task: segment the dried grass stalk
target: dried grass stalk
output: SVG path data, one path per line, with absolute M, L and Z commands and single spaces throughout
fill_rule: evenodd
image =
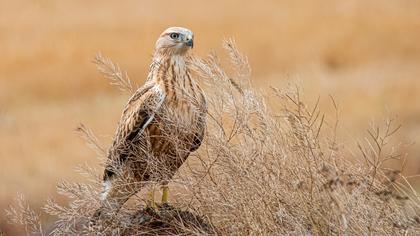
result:
M 118 64 L 113 63 L 111 59 L 102 56 L 102 54 L 98 53 L 94 59 L 92 63 L 96 64 L 98 70 L 103 76 L 109 80 L 111 84 L 119 88 L 120 91 L 129 93 L 130 94 L 134 93 L 136 89 L 136 87 L 132 85 L 132 83 L 126 71 L 121 70 Z
M 27 234 L 45 235 L 40 219 L 40 215 L 31 208 L 22 194 L 19 194 L 17 198 L 16 205 L 11 207 L 6 211 L 6 215 L 8 216 L 11 223 L 17 224 L 22 226 Z
M 102 145 L 96 136 L 91 129 L 90 129 L 83 124 L 80 124 L 75 130 L 75 131 L 80 137 L 84 139 L 89 148 L 90 148 L 100 157 L 104 157 L 106 154 L 106 150 Z
M 117 215 L 94 226 L 88 224 L 99 203 L 99 177 L 91 184 L 80 184 L 62 183 L 57 190 L 71 200 L 69 206 L 62 206 L 50 200 L 43 210 L 58 218 L 53 235 L 84 234 L 109 235 L 149 235 L 164 234 L 201 235 L 213 233 L 224 235 L 420 235 L 420 203 L 417 194 L 400 171 L 386 168 L 387 161 L 404 158 L 395 152 L 396 147 L 389 147 L 389 140 L 398 129 L 390 119 L 383 129 L 376 127 L 370 130 L 364 143 L 359 143 L 360 154 L 354 155 L 355 161 L 349 161 L 349 156 L 341 146 L 336 133 L 338 125 L 338 107 L 332 98 L 332 103 L 337 112 L 337 117 L 331 119 L 323 114 L 319 107 L 319 98 L 309 106 L 301 98 L 301 91 L 295 87 L 273 90 L 268 99 L 274 99 L 283 109 L 274 111 L 266 105 L 265 97 L 251 87 L 248 61 L 237 49 L 231 39 L 224 44 L 232 61 L 234 75 L 229 75 L 220 63 L 216 55 L 211 55 L 205 59 L 193 58 L 189 61 L 206 86 L 208 105 L 207 131 L 205 141 L 173 179 L 173 184 L 180 189 L 176 195 L 175 210 L 168 213 L 165 207 L 151 213 L 144 209 L 139 210 L 144 202 L 141 194 L 134 197 L 133 204 L 126 204 Z M 34 213 L 22 205 L 11 212 L 19 223 L 30 225 L 29 230 L 43 232 Z M 101 71 L 116 81 L 116 85 L 131 91 L 132 87 L 127 77 L 121 77 L 121 73 Z M 90 145 L 103 152 L 95 137 L 85 126 L 78 128 Z M 113 71 L 120 71 L 113 64 L 99 56 L 98 64 Z M 186 128 L 174 123 L 174 130 Z M 186 215 L 200 219 L 191 221 Z M 149 219 L 159 219 L 159 225 Z M 88 166 L 87 172 L 93 172 Z

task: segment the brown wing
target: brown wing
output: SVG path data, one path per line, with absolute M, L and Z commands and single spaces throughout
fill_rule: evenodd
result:
M 195 151 L 200 147 L 202 142 L 204 138 L 205 130 L 205 118 L 206 117 L 202 116 L 200 117 L 199 118 L 199 123 L 197 132 L 195 134 L 191 143 L 190 152 L 194 152 Z
M 111 167 L 117 163 L 121 163 L 126 160 L 131 150 L 129 150 L 131 146 L 130 144 L 141 138 L 143 132 L 154 118 L 155 114 L 160 108 L 165 98 L 165 95 L 161 89 L 156 85 L 150 84 L 152 85 L 146 85 L 139 89 L 130 99 L 124 110 L 115 135 L 113 143 L 109 151 L 108 158 L 108 164 L 105 169 L 104 180 L 106 180 L 114 174 L 113 167 Z
M 200 95 L 200 101 L 197 101 L 198 105 L 198 109 L 200 112 L 200 114 L 198 118 L 198 130 L 193 139 L 191 145 L 190 152 L 193 152 L 197 150 L 201 145 L 202 141 L 203 141 L 206 127 L 206 120 L 207 110 L 208 110 L 206 98 L 201 88 L 197 84 L 197 90 Z

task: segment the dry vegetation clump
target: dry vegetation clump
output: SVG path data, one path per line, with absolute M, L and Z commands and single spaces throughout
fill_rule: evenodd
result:
M 266 97 L 251 87 L 250 69 L 246 58 L 238 52 L 233 41 L 226 41 L 224 45 L 231 59 L 232 66 L 228 68 L 232 73 L 223 68 L 216 55 L 211 55 L 206 60 L 194 58 L 191 62 L 197 74 L 205 83 L 209 108 L 205 140 L 200 149 L 192 155 L 172 181 L 180 187 L 173 206 L 159 208 L 155 211 L 144 207 L 142 194 L 135 196 L 132 203 L 128 204 L 110 219 L 92 227 L 89 223 L 92 215 L 99 205 L 100 177 L 96 169 L 89 167 L 79 168 L 80 172 L 86 174 L 92 182 L 84 183 L 63 183 L 58 186 L 58 191 L 71 199 L 69 206 L 61 206 L 50 200 L 44 208 L 46 213 L 56 216 L 57 220 L 52 233 L 57 235 L 80 234 L 185 234 L 259 235 L 414 235 L 420 234 L 420 202 L 416 194 L 399 170 L 386 169 L 387 161 L 404 159 L 386 144 L 397 129 L 390 119 L 383 128 L 372 128 L 364 143 L 358 144 L 353 154 L 349 155 L 339 143 L 336 133 L 338 126 L 338 115 L 332 119 L 323 116 L 316 100 L 311 107 L 302 101 L 299 88 L 275 89 Z M 38 223 L 36 215 L 21 202 L 17 209 L 11 209 L 14 222 L 24 224 L 28 231 L 46 232 Z M 102 157 L 105 151 L 89 128 L 81 126 L 79 131 Z M 282 109 L 277 111 L 266 106 L 265 97 L 275 100 Z M 111 66 L 101 72 L 110 75 L 123 75 L 111 71 L 118 67 Z M 98 66 L 113 64 L 98 57 Z M 113 82 L 130 89 L 131 83 L 120 83 L 118 78 Z M 332 99 L 333 107 L 338 111 L 337 107 Z M 349 161 L 350 157 L 355 157 L 354 161 Z

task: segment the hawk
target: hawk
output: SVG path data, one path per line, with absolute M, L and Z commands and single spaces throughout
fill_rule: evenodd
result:
M 205 96 L 202 90 L 195 80 L 191 77 L 188 59 L 188 51 L 193 48 L 193 33 L 188 29 L 180 27 L 172 27 L 165 30 L 158 39 L 155 46 L 155 50 L 147 79 L 144 85 L 137 90 L 129 100 L 124 109 L 115 134 L 112 145 L 109 150 L 103 178 L 103 191 L 101 196 L 102 206 L 94 215 L 101 215 L 105 210 L 109 212 L 117 212 L 128 199 L 142 188 L 146 181 L 155 181 L 161 184 L 163 189 L 162 200 L 163 205 L 168 202 L 168 182 L 191 153 L 198 149 L 203 139 L 205 130 L 207 109 Z M 152 190 L 150 204 L 154 208 L 154 194 Z

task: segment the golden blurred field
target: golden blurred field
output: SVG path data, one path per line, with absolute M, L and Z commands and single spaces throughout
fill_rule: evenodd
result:
M 233 36 L 242 52 L 248 55 L 253 71 L 255 85 L 266 90 L 271 86 L 284 86 L 290 81 L 297 81 L 304 87 L 305 97 L 309 101 L 321 96 L 321 102 L 328 113 L 329 94 L 335 98 L 340 107 L 343 142 L 351 147 L 359 139 L 366 135 L 364 131 L 372 120 L 379 123 L 387 116 L 396 116 L 403 129 L 396 136 L 396 143 L 412 143 L 420 139 L 420 2 L 413 0 L 364 1 L 360 0 L 338 1 L 329 0 L 243 1 L 88 1 L 37 0 L 13 1 L 0 0 L 0 162 L 0 209 L 4 209 L 20 191 L 36 206 L 42 205 L 48 196 L 55 196 L 55 185 L 59 180 L 79 178 L 74 171 L 76 164 L 97 163 L 95 156 L 72 131 L 82 121 L 99 134 L 104 143 L 109 143 L 127 96 L 122 95 L 97 73 L 91 61 L 98 51 L 118 62 L 137 84 L 143 84 L 156 37 L 168 26 L 186 26 L 195 32 L 195 55 L 204 56 L 213 50 L 220 51 L 221 40 Z M 420 144 L 415 143 L 405 150 L 410 154 L 406 174 L 413 175 L 420 173 Z

